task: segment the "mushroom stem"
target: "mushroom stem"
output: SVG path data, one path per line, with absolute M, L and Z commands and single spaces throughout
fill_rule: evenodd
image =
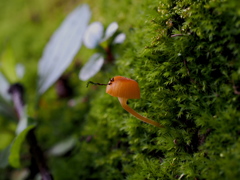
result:
M 163 126 L 156 122 L 147 118 L 142 116 L 142 115 L 139 114 L 130 107 L 127 105 L 127 100 L 129 99 L 125 98 L 118 97 L 120 103 L 123 108 L 134 116 L 142 121 L 155 126 L 157 127 L 161 127 L 162 128 Z

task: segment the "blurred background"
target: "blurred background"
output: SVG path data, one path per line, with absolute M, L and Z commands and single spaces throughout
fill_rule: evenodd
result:
M 125 35 L 120 33 L 117 22 L 107 29 L 108 25 L 117 21 L 121 23 L 125 17 L 124 13 L 112 11 L 116 16 L 106 13 L 108 8 L 115 2 L 71 0 L 67 1 L 59 0 L 33 0 L 6 1 L 0 0 L 0 7 L 0 105 L 0 179 L 41 179 L 36 162 L 44 163 L 43 168 L 47 173 L 49 165 L 52 172 L 57 179 L 73 179 L 80 176 L 91 177 L 91 168 L 79 174 L 76 162 L 79 163 L 81 144 L 90 142 L 95 136 L 90 133 L 91 129 L 82 132 L 90 108 L 91 100 L 103 93 L 105 89 L 93 86 L 86 88 L 87 80 L 91 78 L 96 81 L 103 81 L 107 83 L 115 68 L 114 61 L 124 49 L 117 45 L 124 43 Z M 94 44 L 91 49 L 82 44 L 84 34 L 89 24 L 95 21 L 101 22 L 100 29 L 92 29 L 99 39 L 91 39 L 92 35 L 86 41 Z M 86 74 L 84 81 L 81 80 L 80 71 L 89 59 L 93 59 L 81 74 Z M 80 157 L 89 166 L 89 158 L 95 158 L 90 156 Z M 32 146 L 38 148 L 37 152 L 30 152 Z M 66 168 L 73 173 L 64 175 Z M 97 59 L 90 57 L 97 52 Z M 90 151 L 99 151 L 89 146 Z M 71 167 L 69 170 L 69 161 L 71 161 Z M 44 156 L 42 160 L 35 160 Z M 82 162 L 79 166 L 86 166 Z M 118 33 L 122 35 L 117 38 Z M 53 36 L 55 32 L 55 41 Z

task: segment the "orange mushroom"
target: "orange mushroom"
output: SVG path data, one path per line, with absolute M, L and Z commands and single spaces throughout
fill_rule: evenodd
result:
M 118 97 L 120 103 L 123 108 L 134 116 L 141 120 L 142 121 L 153 125 L 157 127 L 163 127 L 163 126 L 156 122 L 147 118 L 142 116 L 135 111 L 127 105 L 127 100 L 130 99 L 139 99 L 140 97 L 140 89 L 137 82 L 134 80 L 120 76 L 115 76 L 117 77 L 112 78 L 107 85 L 106 92 L 107 93 L 111 95 L 111 96 Z

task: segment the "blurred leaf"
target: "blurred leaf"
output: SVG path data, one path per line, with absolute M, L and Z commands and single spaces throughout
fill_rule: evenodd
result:
M 101 40 L 103 35 L 103 29 L 104 31 L 102 23 L 98 22 L 93 22 L 93 23 L 89 25 L 85 33 L 83 41 L 84 44 L 87 48 L 92 49 L 97 47 Z
M 85 81 L 87 80 L 93 76 L 98 72 L 99 72 L 104 62 L 104 58 L 102 54 L 98 53 L 97 53 L 93 55 L 89 60 L 82 68 L 80 72 L 79 77 L 81 80 Z
M 23 168 L 25 169 L 16 169 L 11 172 L 11 180 L 26 180 L 30 173 L 30 170 L 27 168 Z M 37 180 L 36 177 L 35 180 Z
M 20 118 L 22 119 L 20 119 L 16 130 L 16 134 L 20 134 L 23 130 L 27 128 L 28 124 L 28 117 L 27 119 L 26 114 L 25 111 L 23 117 Z
M 37 124 L 35 119 L 27 116 L 26 109 L 27 111 L 27 107 L 24 107 L 24 113 L 20 120 L 19 119 L 19 123 L 17 125 L 16 132 L 17 136 L 19 134 L 29 126 L 31 125 L 35 125 Z
M 8 164 L 8 159 L 10 152 L 11 145 L 8 146 L 8 147 L 1 151 L 0 152 L 0 168 L 5 168 Z
M 49 42 L 46 46 L 42 57 L 39 62 L 38 71 L 39 76 L 38 89 L 38 94 L 43 94 L 61 75 L 66 69 L 72 61 L 74 57 L 80 48 L 82 43 L 82 39 L 87 26 L 90 19 L 91 13 L 89 9 L 88 5 L 83 5 L 76 8 L 64 21 L 58 30 L 54 33 Z
M 10 86 L 9 82 L 7 81 L 1 72 L 0 73 L 0 114 L 3 115 L 8 115 L 6 116 L 14 118 L 15 116 L 14 110 L 12 106 L 10 104 L 11 97 L 8 93 L 8 90 Z
M 10 85 L 9 83 L 1 72 L 0 73 L 0 95 L 4 100 L 8 101 L 12 98 L 11 97 L 8 93 L 8 88 L 9 90 Z
M 11 148 L 9 158 L 9 164 L 14 167 L 17 168 L 21 167 L 20 166 L 20 154 L 21 146 L 25 139 L 28 132 L 35 127 L 35 125 L 31 125 L 29 126 L 18 135 L 17 136 L 13 142 Z
M 75 145 L 77 141 L 76 138 L 72 137 L 71 137 L 69 138 L 68 138 L 60 142 L 51 148 L 48 152 L 49 155 L 59 156 L 63 155 L 73 148 Z
M 7 130 L 2 129 L 0 133 L 0 140 L 1 138 L 0 145 L 0 150 L 3 150 L 4 149 L 10 144 L 14 137 L 14 133 L 11 132 Z
M 16 65 L 16 72 L 17 76 L 19 79 L 23 78 L 23 77 L 25 73 L 25 69 L 24 65 L 23 65 L 19 63 Z
M 1 69 L 1 70 L 7 79 L 11 82 L 13 82 L 17 81 L 17 77 L 15 69 L 16 61 L 14 57 L 14 54 L 12 48 L 9 46 L 7 46 L 5 50 L 3 52 L 1 58 L 1 62 L 2 62 L 0 67 Z
M 121 34 L 118 34 L 115 38 L 113 42 L 113 44 L 122 44 L 125 40 L 126 39 L 126 35 L 123 33 L 119 33 Z
M 117 31 L 118 27 L 118 24 L 115 22 L 112 23 L 107 27 L 104 38 L 103 37 L 102 42 L 106 40 L 112 36 L 113 36 L 113 34 Z
M 14 119 L 18 118 L 17 117 L 14 109 L 13 106 L 12 106 L 3 99 L 2 99 L 0 95 L 0 114 L 7 117 Z

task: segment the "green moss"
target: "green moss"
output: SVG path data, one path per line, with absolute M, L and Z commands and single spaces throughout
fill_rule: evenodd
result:
M 141 100 L 130 100 L 130 106 L 134 107 L 138 112 L 165 125 L 165 129 L 159 129 L 143 123 L 121 110 L 116 98 L 103 96 L 95 100 L 90 112 L 89 120 L 105 121 L 107 128 L 107 137 L 114 139 L 121 135 L 126 134 L 125 141 L 129 143 L 123 155 L 131 159 L 130 162 L 122 158 L 123 171 L 128 179 L 222 179 L 237 179 L 238 175 L 239 159 L 235 153 L 238 146 L 238 136 L 239 130 L 238 95 L 234 93 L 233 82 L 237 85 L 239 64 L 237 60 L 239 56 L 239 44 L 237 40 L 239 32 L 237 25 L 239 21 L 237 2 L 201 1 L 197 2 L 191 1 L 167 1 L 163 2 L 151 1 L 139 6 L 143 10 L 141 15 L 126 32 L 128 39 L 126 43 L 126 50 L 121 59 L 117 61 L 118 69 L 115 74 L 133 78 L 139 82 L 142 93 Z

